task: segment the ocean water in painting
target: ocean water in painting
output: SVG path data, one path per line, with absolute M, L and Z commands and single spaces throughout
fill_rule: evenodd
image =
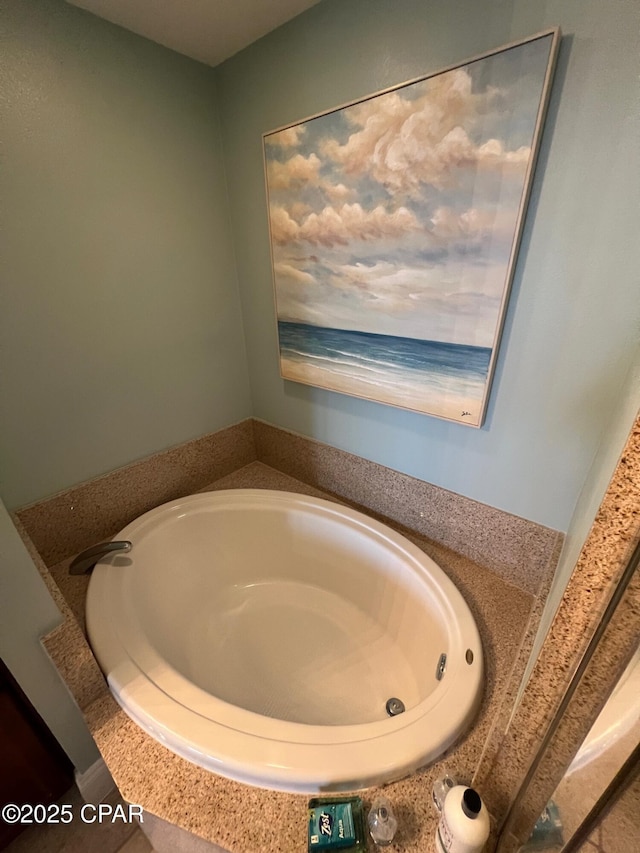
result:
M 462 419 L 471 424 L 478 424 L 492 352 L 491 348 L 439 342 L 356 331 L 327 328 L 300 323 L 279 321 L 278 325 L 282 371 L 284 377 L 413 409 L 424 410 L 426 403 L 432 412 L 446 418 Z

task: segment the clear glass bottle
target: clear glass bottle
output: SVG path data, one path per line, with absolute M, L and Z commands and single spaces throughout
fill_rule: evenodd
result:
M 368 823 L 370 834 L 376 845 L 381 846 L 387 846 L 392 842 L 397 830 L 397 821 L 390 803 L 388 799 L 384 797 L 378 797 L 373 803 L 368 816 Z
M 446 796 L 447 796 L 448 792 L 458 784 L 457 780 L 445 771 L 444 775 L 438 778 L 434 783 L 432 791 L 432 795 L 433 801 L 438 811 L 442 812 Z

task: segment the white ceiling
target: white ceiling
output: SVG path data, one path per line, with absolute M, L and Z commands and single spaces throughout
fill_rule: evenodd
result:
M 71 3 L 124 28 L 199 61 L 214 66 L 315 4 L 320 0 L 66 0 Z

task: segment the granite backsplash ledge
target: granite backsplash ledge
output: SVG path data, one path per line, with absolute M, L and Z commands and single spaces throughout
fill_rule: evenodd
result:
M 389 519 L 485 566 L 509 582 L 537 596 L 546 589 L 555 570 L 563 533 L 495 508 L 306 437 L 254 419 L 254 439 L 257 459 L 269 466 L 384 518 Z
M 15 512 L 46 564 L 50 566 L 115 533 L 139 515 L 163 503 L 197 491 L 256 460 L 384 520 L 390 520 L 488 568 L 508 582 L 533 595 L 544 598 L 556 567 L 562 533 L 478 502 L 330 446 L 255 419 L 248 420 L 159 453 L 22 508 Z
M 165 502 L 200 490 L 207 484 L 239 468 L 256 459 L 252 421 L 249 419 L 161 452 L 75 486 L 17 510 L 14 514 L 22 523 L 43 560 L 49 566 L 115 533 L 141 514 Z

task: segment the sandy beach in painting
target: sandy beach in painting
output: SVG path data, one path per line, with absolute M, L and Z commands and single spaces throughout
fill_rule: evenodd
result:
M 470 412 L 469 416 L 464 416 L 464 421 L 470 425 L 478 426 L 480 403 L 478 399 L 457 396 L 453 399 L 442 397 L 427 396 L 425 392 L 397 387 L 385 389 L 383 393 L 372 388 L 372 396 L 366 395 L 362 381 L 326 368 L 308 364 L 292 362 L 282 358 L 281 365 L 281 376 L 286 379 L 358 397 L 362 397 L 451 420 L 460 421 L 463 412 Z

